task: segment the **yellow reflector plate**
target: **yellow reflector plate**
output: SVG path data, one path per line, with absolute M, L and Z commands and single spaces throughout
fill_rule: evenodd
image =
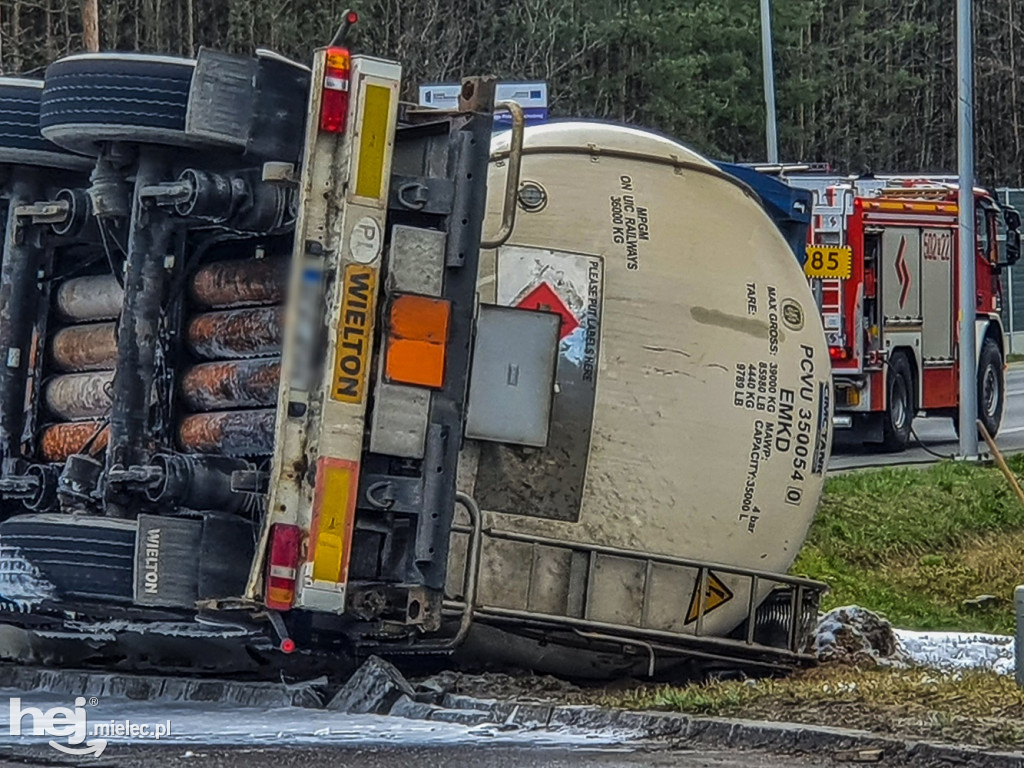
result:
M 356 462 L 333 458 L 321 458 L 318 462 L 313 508 L 314 545 L 311 555 L 313 564 L 312 575 L 314 581 L 342 583 L 346 580 L 352 531 L 355 497 L 358 475 L 358 466 Z
M 358 167 L 356 174 L 355 196 L 377 199 L 381 198 L 384 179 L 384 168 L 387 146 L 388 130 L 390 125 L 391 89 L 385 86 L 369 84 L 365 87 L 363 108 L 359 142 Z

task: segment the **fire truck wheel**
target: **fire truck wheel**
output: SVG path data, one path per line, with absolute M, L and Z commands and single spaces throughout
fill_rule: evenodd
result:
M 1000 425 L 1004 407 L 1005 385 L 1002 354 L 997 343 L 990 339 L 984 339 L 979 357 L 978 378 L 978 417 L 992 437 L 996 436 Z
M 888 367 L 887 382 L 887 407 L 883 417 L 883 449 L 890 451 L 901 451 L 906 449 L 910 439 L 911 429 L 915 411 L 912 382 L 913 380 L 910 365 L 905 355 L 897 354 L 891 360 Z

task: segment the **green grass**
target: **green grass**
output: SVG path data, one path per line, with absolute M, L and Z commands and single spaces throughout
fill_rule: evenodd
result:
M 832 664 L 778 679 L 713 682 L 680 686 L 648 686 L 600 697 L 596 703 L 629 709 L 651 709 L 684 712 L 701 715 L 776 720 L 867 729 L 876 733 L 936 739 L 990 746 L 1019 746 L 1024 739 L 1024 695 L 1011 678 L 986 671 L 966 671 L 954 675 L 921 669 L 862 668 Z
M 946 461 L 928 469 L 886 469 L 829 478 L 821 509 L 792 571 L 830 583 L 824 609 L 855 603 L 885 615 L 899 627 L 1004 632 L 1013 630 L 1012 589 L 1024 580 L 1024 508 L 997 468 Z M 985 670 L 948 674 L 930 669 L 863 668 L 833 662 L 780 679 L 728 681 L 672 686 L 641 686 L 628 691 L 598 693 L 594 703 L 626 708 L 668 710 L 704 715 L 762 719 L 861 728 L 878 733 L 1000 747 L 1024 744 L 1024 693 L 1011 678 Z M 1000 598 L 996 605 L 981 610 L 964 607 L 963 600 L 990 593 Z M 1024 455 L 1008 459 L 1013 472 L 1024 475 Z
M 1024 354 L 1018 353 L 1011 353 L 1006 356 L 1006 362 L 1009 364 L 1024 362 Z
M 889 469 L 835 476 L 827 481 L 825 496 L 809 536 L 792 571 L 828 582 L 832 588 L 823 608 L 855 603 L 884 614 L 898 626 L 917 629 L 952 629 L 1007 632 L 1013 631 L 1012 588 L 1024 580 L 1024 509 L 997 468 L 946 462 L 927 469 Z M 981 610 L 963 606 L 963 601 L 985 593 L 1000 597 L 996 605 Z M 1012 470 L 1024 474 L 1024 456 L 1009 459 Z

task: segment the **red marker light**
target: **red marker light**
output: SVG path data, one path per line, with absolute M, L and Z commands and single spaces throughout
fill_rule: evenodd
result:
M 350 25 L 355 24 L 358 20 L 358 14 L 354 11 L 349 11 L 346 16 L 346 22 Z
M 294 641 L 290 638 L 286 638 L 280 642 L 280 649 L 284 654 L 289 654 L 295 651 L 296 645 Z

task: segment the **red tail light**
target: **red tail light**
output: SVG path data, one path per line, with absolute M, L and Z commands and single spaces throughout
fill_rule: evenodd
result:
M 264 602 L 267 607 L 274 610 L 289 610 L 294 602 L 297 571 L 299 564 L 302 530 L 298 525 L 274 524 L 270 530 L 270 550 L 267 571 L 265 598 Z
M 849 352 L 847 349 L 840 347 L 829 347 L 829 351 L 830 359 L 834 361 L 842 361 L 847 360 L 849 356 Z
M 341 133 L 345 131 L 349 103 L 351 63 L 349 50 L 339 47 L 332 47 L 327 49 L 320 113 L 320 129 L 326 132 Z

